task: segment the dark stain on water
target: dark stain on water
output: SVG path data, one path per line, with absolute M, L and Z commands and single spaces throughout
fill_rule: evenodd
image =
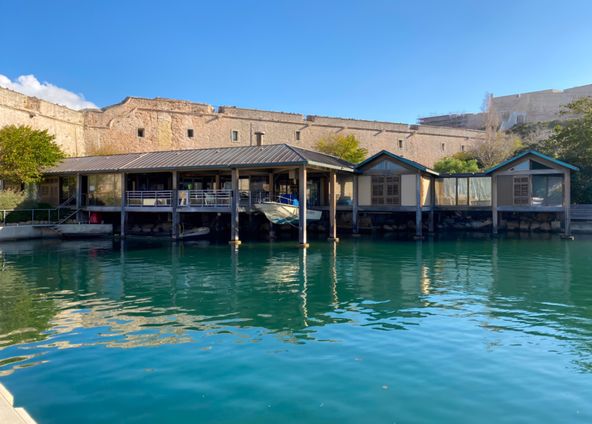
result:
M 58 423 L 355 423 L 592 422 L 592 239 L 580 237 L 574 241 L 528 237 L 498 239 L 466 237 L 419 242 L 378 239 L 345 240 L 337 246 L 318 241 L 308 250 L 298 249 L 294 243 L 248 243 L 237 250 L 225 245 L 128 242 L 122 245 L 101 241 L 7 243 L 0 246 L 0 380 L 41 424 Z

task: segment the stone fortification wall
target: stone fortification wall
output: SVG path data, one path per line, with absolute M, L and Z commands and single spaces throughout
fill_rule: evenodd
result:
M 473 130 L 327 117 L 222 106 L 217 109 L 207 104 L 161 98 L 149 99 L 129 97 L 120 103 L 98 110 L 76 111 L 4 89 L 0 89 L 0 126 L 11 124 L 25 124 L 41 129 L 48 129 L 68 154 L 80 156 L 84 155 L 197 148 L 256 145 L 260 137 L 262 144 L 286 143 L 313 149 L 320 138 L 334 134 L 354 134 L 372 154 L 384 149 L 430 166 L 441 157 L 451 155 L 464 149 L 468 150 L 483 137 L 482 132 Z
M 249 145 L 257 145 L 259 133 L 263 133 L 261 140 L 263 144 L 287 143 L 313 149 L 318 140 L 333 134 L 354 134 L 372 154 L 384 149 L 430 166 L 441 157 L 471 148 L 483 136 L 480 131 L 462 129 L 422 126 L 372 121 L 325 117 L 222 106 L 216 110 L 210 105 L 175 100 L 128 98 L 123 102 L 100 111 L 85 111 L 85 142 L 89 152 L 105 153 L 112 149 L 126 151 L 145 151 Z
M 32 97 L 28 96 L 0 87 L 0 128 L 9 125 L 27 125 L 36 129 L 47 130 L 56 137 L 56 142 L 70 155 L 85 155 L 84 128 L 84 120 L 82 112 L 77 111 Z

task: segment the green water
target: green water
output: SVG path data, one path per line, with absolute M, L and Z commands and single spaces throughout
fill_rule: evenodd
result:
M 0 300 L 0 380 L 39 423 L 470 423 L 555 423 L 592 422 L 592 239 L 565 242 L 552 237 L 548 239 L 464 239 L 415 242 L 388 240 L 345 240 L 335 248 L 325 242 L 315 242 L 304 252 L 293 243 L 245 243 L 236 254 L 230 246 L 152 244 L 119 246 L 110 242 L 16 243 L 1 245 Z

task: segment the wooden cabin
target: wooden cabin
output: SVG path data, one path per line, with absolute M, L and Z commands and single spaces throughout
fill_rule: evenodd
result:
M 556 213 L 562 213 L 564 217 L 564 231 L 566 235 L 570 235 L 570 186 L 571 172 L 580 170 L 571 164 L 558 160 L 534 150 L 528 150 L 487 170 L 485 174 L 492 178 L 492 204 L 493 232 L 496 233 L 499 219 L 499 214 L 505 212 L 539 213 L 543 212 Z

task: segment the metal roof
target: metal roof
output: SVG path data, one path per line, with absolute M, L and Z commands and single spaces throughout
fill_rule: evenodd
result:
M 386 150 L 382 150 L 369 158 L 360 163 L 356 165 L 356 169 L 359 169 L 364 166 L 373 161 L 379 157 L 385 155 L 391 158 L 401 162 L 409 166 L 424 172 L 434 175 L 438 176 L 439 173 L 419 163 L 395 154 Z
M 493 167 L 486 170 L 484 174 L 490 174 L 503 167 L 528 155 L 531 154 L 542 159 L 549 161 L 561 167 L 567 168 L 573 171 L 579 171 L 578 167 L 572 165 L 557 159 L 553 158 L 535 150 L 527 150 Z
M 67 158 L 59 164 L 46 170 L 45 174 L 61 174 L 91 172 L 125 172 L 142 171 L 237 168 L 308 165 L 353 172 L 354 165 L 337 157 L 284 144 L 273 145 L 198 149 L 125 154 L 120 155 Z

